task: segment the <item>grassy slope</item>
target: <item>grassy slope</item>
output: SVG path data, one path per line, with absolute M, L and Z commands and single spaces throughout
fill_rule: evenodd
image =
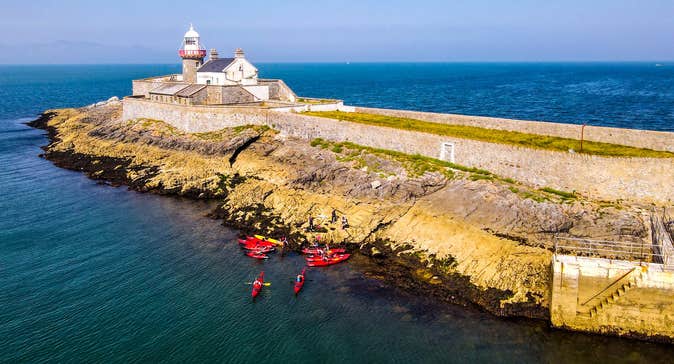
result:
M 523 147 L 567 152 L 570 148 L 579 153 L 604 156 L 624 157 L 674 158 L 674 153 L 607 143 L 588 141 L 583 141 L 583 151 L 580 152 L 580 141 L 575 139 L 484 128 L 471 126 L 444 124 L 406 118 L 364 113 L 349 113 L 337 111 L 329 112 L 305 112 L 306 115 L 317 116 L 365 124 L 434 134 L 495 143 L 513 145 Z

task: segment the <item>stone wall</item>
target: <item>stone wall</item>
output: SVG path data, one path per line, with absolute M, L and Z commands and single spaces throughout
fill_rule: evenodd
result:
M 151 81 L 143 80 L 132 80 L 132 95 L 137 96 L 142 96 L 149 97 L 149 92 L 156 88 L 159 84 Z
M 350 141 L 357 144 L 438 158 L 442 155 L 448 160 L 450 153 L 442 153 L 442 144 L 451 142 L 454 147 L 454 162 L 461 165 L 485 169 L 504 177 L 508 177 L 537 187 L 549 187 L 566 191 L 574 191 L 592 198 L 604 200 L 634 200 L 642 202 L 652 202 L 671 205 L 674 200 L 674 159 L 626 158 L 610 158 L 534 149 L 419 133 L 309 116 L 288 112 L 283 113 L 257 108 L 210 106 L 192 106 L 157 104 L 140 99 L 126 98 L 124 102 L 123 119 L 148 118 L 162 120 L 188 132 L 202 132 L 248 124 L 268 125 L 286 135 L 307 139 L 322 138 L 334 141 Z
M 255 101 L 255 96 L 251 93 L 242 87 L 237 85 L 238 86 L 224 86 L 223 89 L 222 100 L 221 104 L 226 104 L 249 103 Z
M 160 86 L 170 83 L 181 82 L 183 76 L 179 75 L 164 75 L 166 76 L 161 76 L 146 78 L 144 79 L 132 80 L 132 96 L 144 96 L 149 98 L 149 92 Z
M 185 98 L 187 102 L 193 105 L 201 105 L 207 103 L 208 97 L 208 92 L 207 88 L 202 88 L 202 89 L 193 94 L 190 98 Z
M 474 116 L 423 112 L 400 110 L 357 107 L 355 111 L 360 112 L 410 118 L 446 124 L 467 125 L 485 128 L 554 136 L 576 139 L 580 139 L 581 133 L 581 125 L 535 121 L 530 121 Z M 658 150 L 674 151 L 674 133 L 642 130 L 593 126 L 586 126 L 584 132 L 584 139 L 600 142 L 611 143 Z
M 220 104 L 222 103 L 223 93 L 223 86 L 213 85 L 209 85 L 206 87 L 207 95 L 206 100 L 206 104 Z

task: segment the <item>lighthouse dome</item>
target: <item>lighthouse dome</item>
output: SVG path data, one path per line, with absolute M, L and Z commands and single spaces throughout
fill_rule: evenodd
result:
M 190 26 L 189 30 L 185 33 L 184 37 L 187 38 L 197 38 L 199 37 L 199 33 L 195 31 L 191 23 Z

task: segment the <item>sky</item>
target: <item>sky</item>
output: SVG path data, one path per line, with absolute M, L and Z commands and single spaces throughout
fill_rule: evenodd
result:
M 0 64 L 123 63 L 173 63 L 179 61 L 176 52 L 190 23 L 194 24 L 207 48 L 217 48 L 221 57 L 228 56 L 237 47 L 244 48 L 248 59 L 258 62 L 460 62 L 631 61 L 674 61 L 674 0 L 443 0 L 347 0 L 279 0 L 221 1 L 195 0 L 172 1 L 133 0 L 94 1 L 0 0 L 0 30 L 5 36 L 0 39 Z

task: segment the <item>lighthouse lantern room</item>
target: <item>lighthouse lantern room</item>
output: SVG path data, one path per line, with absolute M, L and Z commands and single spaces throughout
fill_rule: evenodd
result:
M 200 37 L 191 24 L 190 25 L 190 29 L 185 33 L 182 46 L 178 53 L 183 60 L 183 82 L 196 83 L 197 77 L 196 72 L 199 67 L 203 64 L 203 60 L 206 55 L 206 49 L 200 44 Z

